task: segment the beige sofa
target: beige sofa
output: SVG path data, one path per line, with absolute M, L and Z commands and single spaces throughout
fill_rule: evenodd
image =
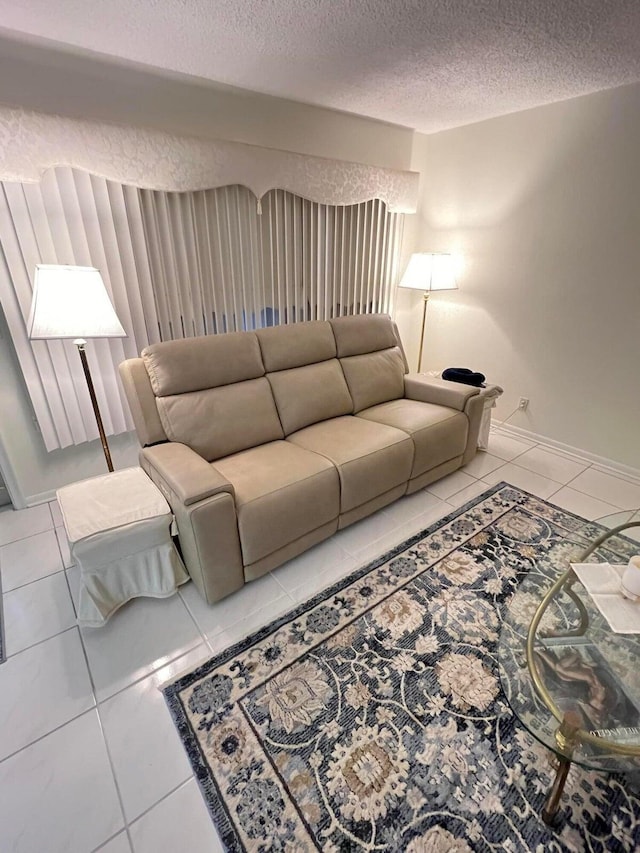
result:
M 141 444 L 140 464 L 166 497 L 175 515 L 185 564 L 196 585 L 210 604 L 220 599 L 361 518 L 459 468 L 474 456 L 484 403 L 481 389 L 407 373 L 406 361 L 395 326 L 387 315 L 358 315 L 322 322 L 312 322 L 154 344 L 143 351 L 142 358 L 125 361 L 119 368 Z

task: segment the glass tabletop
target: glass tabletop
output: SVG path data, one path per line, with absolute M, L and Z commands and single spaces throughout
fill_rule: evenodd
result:
M 595 519 L 594 524 L 598 524 L 610 529 L 618 525 L 632 521 L 636 521 L 640 524 L 640 509 L 629 509 L 627 510 L 619 510 Z M 640 544 L 640 526 L 639 527 L 631 528 L 623 534 L 627 537 L 636 540 Z
M 584 536 L 562 542 L 545 554 L 541 554 L 506 607 L 499 645 L 499 670 L 504 691 L 515 714 L 535 738 L 551 750 L 589 768 L 611 771 L 639 771 L 640 757 L 617 753 L 611 742 L 624 750 L 640 750 L 640 634 L 615 634 L 573 572 L 551 599 L 534 636 L 533 657 L 546 697 L 534 686 L 527 660 L 527 637 L 532 620 L 547 591 L 567 571 L 570 562 L 582 562 L 582 554 L 597 536 L 616 524 L 629 522 L 633 510 L 623 516 L 589 524 Z M 640 552 L 640 544 L 623 534 L 609 538 L 584 561 L 592 563 L 626 564 L 632 554 Z M 548 699 L 555 705 L 561 720 L 552 713 Z M 566 743 L 567 727 L 576 739 Z M 628 531 L 637 535 L 640 531 L 639 526 Z M 562 716 L 568 721 L 561 731 Z

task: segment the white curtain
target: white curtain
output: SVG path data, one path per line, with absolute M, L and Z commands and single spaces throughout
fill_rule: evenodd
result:
M 45 446 L 50 450 L 97 438 L 97 431 L 76 348 L 70 341 L 30 342 L 25 333 L 36 263 L 88 264 L 100 269 L 128 338 L 88 343 L 87 353 L 107 434 L 115 434 L 134 428 L 117 374 L 117 364 L 156 341 L 357 313 L 390 311 L 402 233 L 403 214 L 389 212 L 383 202 L 375 200 L 347 206 L 331 206 L 311 202 L 284 190 L 271 190 L 261 201 L 261 213 L 254 194 L 243 185 L 178 193 L 135 188 L 64 166 L 48 171 L 39 184 L 3 183 L 0 195 L 0 296 Z

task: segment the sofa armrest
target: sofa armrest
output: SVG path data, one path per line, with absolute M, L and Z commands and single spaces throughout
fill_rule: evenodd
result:
M 405 385 L 405 398 L 449 407 L 462 412 L 466 409 L 469 400 L 480 393 L 483 389 L 473 386 L 466 385 L 420 374 L 409 374 L 404 377 Z
M 151 466 L 159 477 L 174 494 L 183 505 L 188 506 L 220 492 L 227 492 L 234 496 L 233 486 L 215 467 L 186 445 L 174 441 L 142 449 L 140 454 L 142 467 L 149 473 L 146 466 Z M 160 484 L 161 491 L 166 492 Z
M 189 574 L 208 604 L 213 604 L 243 586 L 245 581 L 241 548 L 238 529 L 234 490 L 230 482 L 210 464 L 187 446 L 174 442 L 141 449 L 139 457 L 140 465 L 166 498 L 175 517 L 182 556 Z

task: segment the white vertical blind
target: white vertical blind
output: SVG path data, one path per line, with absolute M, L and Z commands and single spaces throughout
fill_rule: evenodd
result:
M 254 194 L 243 185 L 180 193 L 137 189 L 63 166 L 47 172 L 40 184 L 3 183 L 0 195 L 0 297 L 45 444 L 49 450 L 97 438 L 97 430 L 75 346 L 67 341 L 30 342 L 25 333 L 36 263 L 80 264 L 99 268 L 128 338 L 90 342 L 87 351 L 107 434 L 116 434 L 133 428 L 117 375 L 117 365 L 152 342 L 358 313 L 390 312 L 403 223 L 403 214 L 389 212 L 379 199 L 348 206 L 330 206 L 309 201 L 283 190 L 271 190 L 262 200 L 260 215 Z

